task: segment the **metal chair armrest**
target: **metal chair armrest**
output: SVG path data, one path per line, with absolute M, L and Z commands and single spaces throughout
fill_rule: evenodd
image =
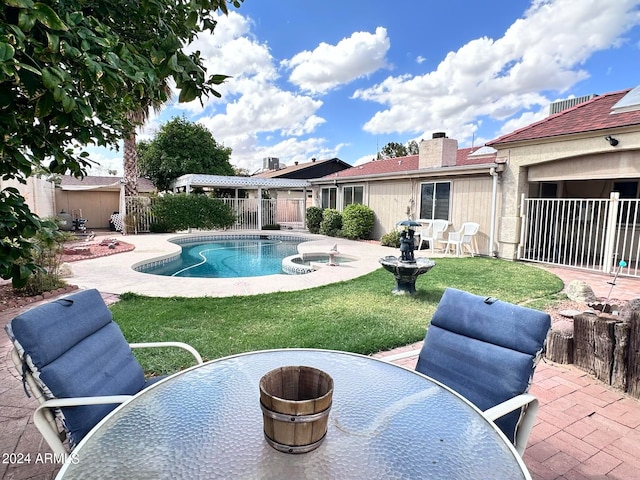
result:
M 110 404 L 120 404 L 125 402 L 133 397 L 130 395 L 114 395 L 110 396 L 83 397 L 65 398 L 58 398 L 45 401 L 37 407 L 33 415 L 34 423 L 37 428 L 55 455 L 66 455 L 69 453 L 62 442 L 58 431 L 53 428 L 46 416 L 47 412 L 51 409 L 56 409 L 66 407 L 89 405 Z
M 141 343 L 131 343 L 128 345 L 132 348 L 152 348 L 171 347 L 175 347 L 183 349 L 189 352 L 195 359 L 198 365 L 203 363 L 201 355 L 191 346 L 185 343 L 181 342 L 145 342 Z
M 525 410 L 521 418 L 516 431 L 515 448 L 522 457 L 530 434 L 534 425 L 536 415 L 539 408 L 539 403 L 536 397 L 529 393 L 521 394 L 484 411 L 484 416 L 493 421 L 507 414 L 525 406 Z

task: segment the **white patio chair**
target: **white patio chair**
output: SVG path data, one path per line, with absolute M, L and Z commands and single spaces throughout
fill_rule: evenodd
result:
M 454 232 L 449 232 L 445 247 L 445 252 L 449 253 L 451 246 L 455 246 L 456 254 L 458 257 L 461 255 L 463 246 L 468 249 L 472 257 L 474 256 L 476 250 L 475 245 L 475 236 L 479 229 L 479 224 L 474 222 L 466 222 L 462 224 L 460 231 Z
M 420 242 L 418 250 L 422 250 L 422 246 L 425 241 L 429 242 L 429 244 L 432 254 L 434 251 L 436 242 L 443 242 L 443 236 L 449 225 L 447 220 L 436 219 L 432 221 L 428 228 L 420 231 Z

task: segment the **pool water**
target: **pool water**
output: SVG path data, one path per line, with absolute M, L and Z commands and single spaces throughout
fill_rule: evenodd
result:
M 145 273 L 168 276 L 206 278 L 228 278 L 262 276 L 282 273 L 282 259 L 288 256 L 297 254 L 297 247 L 300 241 L 296 240 L 264 239 L 230 239 L 187 244 L 182 244 L 182 254 L 175 259 L 165 263 L 148 267 L 142 266 L 136 270 Z

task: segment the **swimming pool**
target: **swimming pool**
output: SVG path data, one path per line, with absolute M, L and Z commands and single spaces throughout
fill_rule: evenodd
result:
M 305 239 L 292 237 L 262 236 L 235 238 L 197 238 L 185 241 L 176 242 L 183 248 L 179 255 L 160 261 L 150 263 L 136 267 L 137 271 L 150 274 L 166 276 L 203 278 L 229 278 L 263 276 L 283 273 L 282 262 L 284 258 L 298 253 L 297 246 Z

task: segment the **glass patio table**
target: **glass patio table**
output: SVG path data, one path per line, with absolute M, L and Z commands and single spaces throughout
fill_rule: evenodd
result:
M 226 479 L 344 479 L 439 478 L 464 479 L 498 478 L 502 480 L 531 478 L 518 454 L 503 434 L 470 403 L 447 388 L 423 375 L 375 358 L 343 352 L 307 349 L 281 349 L 246 353 L 216 360 L 182 371 L 150 387 L 113 411 L 81 441 L 58 474 L 58 479 L 177 479 L 215 478 Z M 302 454 L 282 453 L 269 446 L 264 437 L 259 395 L 259 380 L 268 371 L 286 365 L 306 365 L 325 371 L 334 378 L 333 402 L 326 438 L 316 450 Z

